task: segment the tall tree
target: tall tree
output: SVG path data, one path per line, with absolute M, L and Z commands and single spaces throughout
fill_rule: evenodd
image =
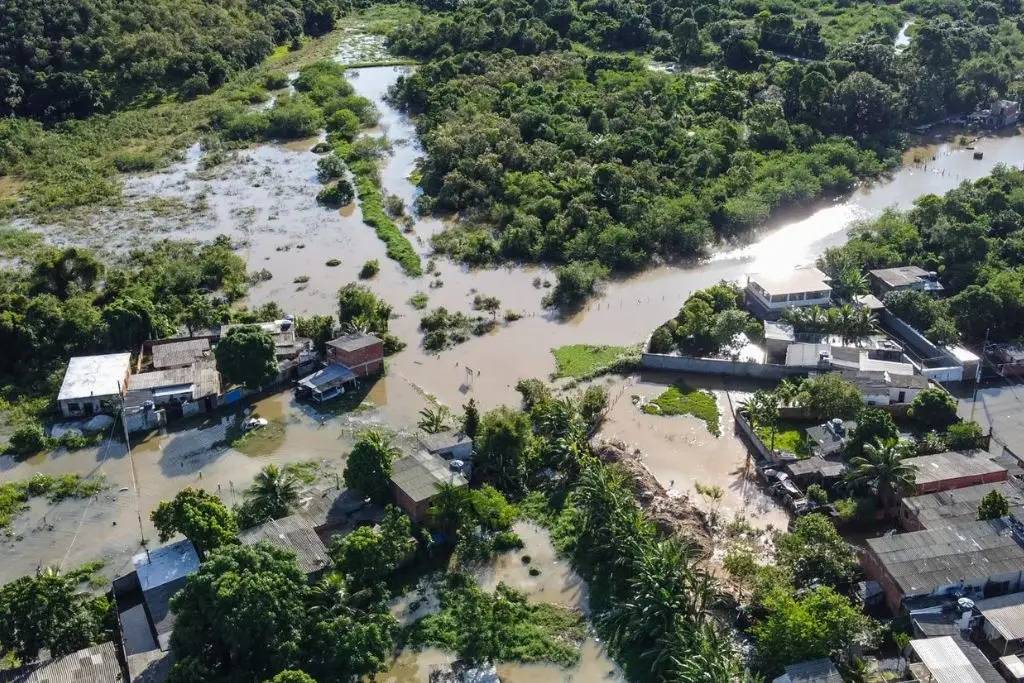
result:
M 780 535 L 776 541 L 775 554 L 777 564 L 792 572 L 797 588 L 802 588 L 818 584 L 825 584 L 843 592 L 849 589 L 858 565 L 853 549 L 838 533 L 830 520 L 822 514 L 813 513 L 797 519 L 791 531 Z
M 215 496 L 203 490 L 189 487 L 182 490 L 170 501 L 162 501 L 150 516 L 159 534 L 160 542 L 166 542 L 176 534 L 180 533 L 188 538 L 193 544 L 201 557 L 206 557 L 208 553 L 224 545 L 236 543 L 237 524 L 230 510 Z
M 253 483 L 245 493 L 246 499 L 272 519 L 277 519 L 288 515 L 298 501 L 299 495 L 299 483 L 291 473 L 275 464 L 268 464 L 261 469 L 254 478 Z
M 958 421 L 956 400 L 949 393 L 942 389 L 932 387 L 919 392 L 912 401 L 908 413 L 924 430 L 937 430 L 941 431 Z
M 894 503 L 897 495 L 909 492 L 914 489 L 916 478 L 916 467 L 905 462 L 907 455 L 905 446 L 895 439 L 884 443 L 864 444 L 864 455 L 852 458 L 850 462 L 853 469 L 847 473 L 847 480 L 855 486 L 869 486 L 881 502 L 888 512 Z
M 346 486 L 367 496 L 378 502 L 385 502 L 389 496 L 389 481 L 393 468 L 393 463 L 400 453 L 399 449 L 394 446 L 389 436 L 377 430 L 370 430 L 361 435 L 347 459 L 344 474 Z
M 418 423 L 418 427 L 427 434 L 435 434 L 450 430 L 449 421 L 451 418 L 451 413 L 450 409 L 443 405 L 438 405 L 433 408 L 425 408 L 420 411 L 420 419 Z
M 512 493 L 521 491 L 524 486 L 526 474 L 534 455 L 532 427 L 528 416 L 521 412 L 511 410 L 506 407 L 502 407 L 484 414 L 475 441 L 474 463 L 481 478 L 492 483 L 500 490 Z
M 274 340 L 269 333 L 254 325 L 247 325 L 230 329 L 227 335 L 220 340 L 215 349 L 217 368 L 227 383 L 234 384 L 242 384 L 251 389 L 258 389 L 274 379 L 280 372 Z
M 462 431 L 471 439 L 475 439 L 477 431 L 479 427 L 480 419 L 480 413 L 474 398 L 470 398 L 468 402 L 463 405 Z

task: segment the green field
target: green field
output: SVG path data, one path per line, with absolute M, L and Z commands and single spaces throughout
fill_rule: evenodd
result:
M 705 422 L 709 431 L 717 437 L 721 435 L 721 431 L 719 422 L 720 412 L 717 402 L 713 394 L 706 390 L 692 388 L 682 383 L 678 383 L 671 386 L 644 407 L 644 413 L 668 416 L 690 414 Z
M 602 374 L 617 372 L 628 373 L 635 369 L 638 360 L 635 349 L 631 347 L 602 345 L 574 344 L 551 349 L 556 361 L 556 370 L 551 376 L 551 380 L 566 377 L 578 380 L 586 380 Z

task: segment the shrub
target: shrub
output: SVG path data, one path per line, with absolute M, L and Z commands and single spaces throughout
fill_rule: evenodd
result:
M 535 577 L 540 575 L 541 574 L 541 570 L 535 566 L 531 566 L 528 572 L 530 576 Z
M 295 277 L 293 281 L 294 283 L 301 284 L 307 283 L 310 279 L 308 275 L 300 275 Z
M 326 262 L 326 266 L 331 267 L 335 267 L 340 265 L 341 263 L 340 259 L 334 258 L 327 260 Z
M 327 130 L 331 133 L 349 142 L 355 139 L 361 127 L 361 123 L 357 115 L 348 109 L 339 109 L 329 116 L 326 123 Z
M 655 330 L 651 337 L 649 347 L 650 353 L 659 354 L 663 354 L 670 353 L 673 349 L 674 345 L 674 341 L 671 333 L 666 326 L 662 325 Z
M 806 493 L 808 500 L 819 505 L 826 505 L 828 501 L 828 495 L 824 488 L 818 484 L 811 484 L 807 489 Z
M 117 170 L 123 173 L 128 173 L 150 171 L 156 168 L 160 162 L 159 156 L 153 153 L 134 151 L 122 151 L 115 154 L 112 161 Z
M 37 454 L 48 449 L 49 441 L 41 425 L 37 423 L 28 423 L 16 428 L 9 441 L 6 451 L 10 454 L 23 457 Z
M 493 547 L 496 552 L 505 552 L 505 551 L 522 549 L 524 544 L 520 536 L 514 532 L 510 531 L 505 531 L 496 534 L 493 539 Z
M 504 312 L 504 320 L 507 322 L 513 322 L 522 319 L 522 313 L 509 309 Z
M 268 90 L 279 90 L 285 88 L 289 85 L 289 79 L 286 73 L 277 71 L 265 74 L 263 81 L 263 87 Z
M 349 154 L 350 167 L 353 172 L 360 199 L 363 222 L 374 228 L 377 235 L 387 246 L 387 256 L 400 264 L 407 275 L 420 276 L 423 272 L 419 257 L 408 240 L 384 211 L 379 183 L 371 169 L 376 169 L 372 164 L 366 163 L 354 164 L 353 159 L 360 139 L 353 144 Z
M 335 179 L 341 178 L 347 173 L 347 167 L 343 159 L 336 153 L 332 153 L 328 155 L 320 158 L 317 163 L 317 177 L 320 182 L 325 183 Z
M 354 198 L 354 192 L 351 184 L 345 178 L 339 178 L 336 182 L 322 189 L 317 196 L 317 201 L 323 205 L 336 208 L 346 206 L 352 202 Z
M 359 279 L 369 279 L 374 277 L 379 273 L 380 267 L 379 261 L 376 259 L 370 259 L 365 262 L 361 268 L 359 274 Z
M 421 310 L 425 309 L 428 304 L 429 298 L 427 294 L 423 292 L 417 292 L 409 299 L 409 303 L 414 309 Z

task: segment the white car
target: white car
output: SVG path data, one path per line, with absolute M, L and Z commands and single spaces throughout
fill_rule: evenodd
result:
M 267 426 L 268 422 L 265 418 L 259 417 L 251 417 L 242 422 L 242 429 L 245 431 L 249 431 Z

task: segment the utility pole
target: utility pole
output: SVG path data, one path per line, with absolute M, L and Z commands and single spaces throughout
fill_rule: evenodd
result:
M 120 404 L 120 416 L 124 432 L 131 473 L 133 494 L 135 499 L 135 503 L 140 533 L 140 542 L 144 541 L 145 537 L 145 532 L 140 509 L 136 474 L 135 467 L 130 440 L 130 436 L 125 415 L 125 406 L 124 393 L 119 380 L 118 385 Z M 148 543 L 142 543 L 147 555 L 147 561 L 149 558 L 149 552 Z
M 975 413 L 978 393 L 981 377 L 983 364 L 985 363 L 986 353 L 990 329 L 991 328 L 987 328 L 982 348 L 982 353 L 977 366 L 975 378 L 975 383 L 972 400 L 970 420 L 974 422 Z

